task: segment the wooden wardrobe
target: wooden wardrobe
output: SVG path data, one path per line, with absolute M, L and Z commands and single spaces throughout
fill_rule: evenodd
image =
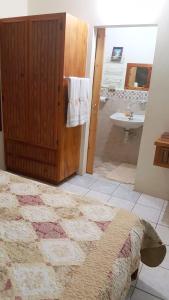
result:
M 81 126 L 73 128 L 66 128 L 67 101 L 68 99 L 68 81 L 65 77 L 71 76 L 84 77 L 86 65 L 87 43 L 88 27 L 86 23 L 76 18 L 65 13 L 56 14 L 20 17 L 0 20 L 1 75 L 2 93 L 3 124 L 4 136 L 6 169 L 10 171 L 50 182 L 57 183 L 63 180 L 78 171 L 79 165 L 81 134 Z

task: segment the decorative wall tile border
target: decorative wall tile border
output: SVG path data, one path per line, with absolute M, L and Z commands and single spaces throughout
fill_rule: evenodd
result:
M 148 102 L 148 91 L 129 90 L 115 90 L 108 88 L 102 88 L 101 91 L 101 96 L 106 97 L 113 100 L 113 98 L 125 99 L 124 100 L 124 101 L 129 100 L 134 100 L 138 102 L 144 102 L 144 103 Z

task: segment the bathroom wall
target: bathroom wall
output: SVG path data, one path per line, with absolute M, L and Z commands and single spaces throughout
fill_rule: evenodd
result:
M 96 151 L 95 155 L 105 162 L 107 161 L 118 162 L 124 162 L 133 164 L 137 164 L 139 150 L 142 132 L 142 128 L 137 129 L 130 135 L 127 143 L 124 142 L 124 130 L 121 128 L 113 126 L 111 118 L 110 120 L 110 115 L 116 112 L 123 112 L 127 111 L 128 104 L 132 100 L 125 100 L 115 93 L 109 100 L 104 103 L 100 101 L 100 107 L 98 123 L 97 132 L 96 147 Z M 146 106 L 146 100 L 141 102 L 140 99 L 132 101 L 132 111 L 139 113 L 144 113 Z
M 167 1 L 165 9 L 163 14 L 159 23 L 159 28 L 157 38 L 157 43 L 152 76 L 151 85 L 149 96 L 149 101 L 147 109 L 146 117 L 141 146 L 138 164 L 138 167 L 136 179 L 136 189 L 145 193 L 169 200 L 169 169 L 158 167 L 153 165 L 154 155 L 155 150 L 154 141 L 161 136 L 162 132 L 169 131 L 169 61 L 168 57 L 169 49 L 169 33 L 168 35 L 169 21 L 168 13 L 169 11 L 169 1 Z
M 102 85 L 105 86 L 111 85 L 116 88 L 120 89 L 124 88 L 127 63 L 136 63 L 153 64 L 154 54 L 156 41 L 157 31 L 157 26 L 148 26 L 144 27 L 123 27 L 107 28 L 106 31 L 105 47 L 104 60 L 103 72 Z M 123 47 L 123 54 L 121 62 L 112 62 L 111 58 L 113 47 Z
M 146 109 L 146 105 L 148 98 L 148 93 L 146 92 L 135 91 L 131 92 L 124 92 L 120 90 L 111 95 L 108 95 L 108 100 L 104 103 L 100 101 L 100 108 L 97 132 L 96 149 L 96 155 L 104 161 L 113 161 L 124 162 L 133 164 L 137 164 L 140 144 L 142 133 L 142 128 L 137 129 L 131 135 L 127 143 L 124 142 L 124 129 L 114 126 L 113 126 L 110 115 L 116 112 L 124 112 L 129 110 L 129 104 L 131 111 L 144 114 Z M 106 34 L 104 58 L 104 64 L 102 86 L 107 87 L 111 86 L 117 88 L 124 89 L 124 85 L 127 63 L 142 63 L 153 64 L 154 55 L 157 31 L 157 27 L 122 27 L 118 28 L 110 28 L 106 29 Z M 122 61 L 119 63 L 110 61 L 113 47 L 118 47 L 124 47 Z M 106 88 L 105 87 L 101 92 L 102 97 L 107 89 Z
M 17 0 L 13 1 L 9 0 L 3 1 L 5 0 L 0 0 L 0 18 L 5 18 L 9 17 L 18 16 L 27 15 L 27 11 L 28 7 L 27 6 L 28 2 L 25 0 Z M 4 149 L 3 136 L 3 132 L 0 132 L 0 169 L 4 169 L 5 168 L 4 155 Z

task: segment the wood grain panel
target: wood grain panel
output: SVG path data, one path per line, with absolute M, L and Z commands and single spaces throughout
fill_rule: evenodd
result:
M 22 140 L 25 140 L 26 136 L 27 124 L 27 102 L 28 98 L 27 89 L 28 75 L 27 71 L 28 67 L 28 62 L 27 58 L 28 52 L 27 45 L 28 27 L 28 23 L 24 20 L 12 23 L 10 22 L 1 23 L 1 31 L 0 35 L 1 43 L 1 62 L 2 84 L 2 89 L 3 111 L 4 133 L 6 138 L 14 138 Z
M 21 174 L 32 177 L 33 178 L 38 179 L 49 182 L 54 183 L 56 183 L 55 175 L 56 171 L 56 166 L 52 166 L 36 161 L 23 158 L 8 154 L 6 154 L 6 162 L 8 166 L 8 170 L 14 172 L 18 173 L 16 174 Z
M 6 153 L 12 155 L 17 156 L 15 157 L 29 159 L 33 161 L 37 161 L 46 164 L 53 165 L 57 165 L 56 162 L 56 151 L 52 149 L 48 149 L 41 147 L 28 144 L 21 142 L 8 140 L 7 142 L 6 140 Z
M 94 79 L 93 84 L 92 108 L 91 113 L 90 127 L 89 138 L 88 147 L 87 168 L 87 172 L 91 174 L 93 173 L 93 169 L 95 150 L 96 140 L 97 124 L 99 108 L 100 98 L 100 93 L 102 76 L 103 64 L 104 54 L 105 34 L 105 28 L 99 28 L 97 34 L 96 52 L 95 61 Z
M 81 77 L 85 77 L 86 69 L 87 46 L 88 44 L 88 25 L 84 22 L 72 16 L 67 14 L 66 17 L 65 47 L 64 58 L 64 76 L 67 77 L 72 76 Z M 80 154 L 81 136 L 81 125 L 73 128 L 66 128 L 66 120 L 68 97 L 68 81 L 66 78 L 63 82 L 63 96 L 64 100 L 61 104 L 60 109 L 60 114 L 61 118 L 59 123 L 60 127 L 59 133 L 61 142 L 59 150 L 60 159 L 60 163 L 59 178 L 62 179 L 71 175 L 78 171 L 79 167 Z
M 56 125 L 58 121 L 57 118 L 58 96 L 59 78 L 59 60 L 61 59 L 60 54 L 60 27 L 59 20 L 36 20 L 30 21 L 30 38 L 29 42 L 30 64 L 30 95 L 29 102 L 30 111 L 28 112 L 29 116 L 29 126 L 34 128 L 33 132 L 29 132 L 29 141 L 36 144 L 56 148 L 57 146 L 57 134 Z
M 169 168 L 169 139 L 167 139 L 162 137 L 155 142 L 156 147 L 154 161 L 154 165 L 157 166 L 165 168 Z
M 85 71 L 87 44 L 87 25 L 73 17 L 64 14 L 57 14 L 21 17 L 1 20 L 1 55 L 4 122 L 6 165 L 8 170 L 56 183 L 62 180 L 77 171 L 79 165 L 80 139 L 81 127 L 70 129 L 65 128 L 66 121 L 67 95 L 67 82 L 63 80 L 63 76 L 85 76 Z

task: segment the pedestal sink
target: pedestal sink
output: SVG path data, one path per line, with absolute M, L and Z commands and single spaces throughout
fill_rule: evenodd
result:
M 144 115 L 134 114 L 132 119 L 131 119 L 128 117 L 124 115 L 126 114 L 117 112 L 110 116 L 111 119 L 114 125 L 124 128 L 125 130 L 136 129 L 143 126 L 145 118 L 145 116 Z

